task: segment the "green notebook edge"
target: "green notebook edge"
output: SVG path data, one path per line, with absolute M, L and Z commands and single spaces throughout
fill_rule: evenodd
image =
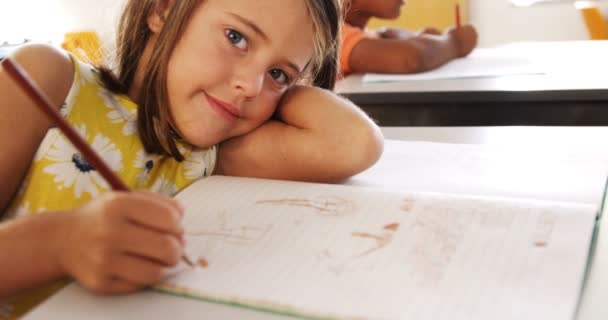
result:
M 262 307 L 249 304 L 236 302 L 199 295 L 184 293 L 160 287 L 150 287 L 149 290 L 155 291 L 175 296 L 217 304 L 249 310 L 294 318 L 296 319 L 315 320 L 338 320 L 337 318 L 325 317 L 319 317 L 307 315 L 293 311 L 283 310 L 279 308 Z
M 602 220 L 604 209 L 605 211 L 608 189 L 608 175 L 607 177 L 604 186 L 602 197 L 596 218 L 593 228 L 590 244 L 587 257 L 587 261 L 585 269 L 577 303 L 573 319 L 577 318 L 579 313 L 583 295 L 587 285 L 592 265 L 594 260 L 599 234 L 600 227 Z

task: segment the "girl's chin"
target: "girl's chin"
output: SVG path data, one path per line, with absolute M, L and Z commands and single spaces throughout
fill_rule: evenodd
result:
M 192 146 L 197 149 L 204 149 L 209 148 L 220 143 L 222 141 L 217 141 L 219 142 L 201 142 L 191 143 Z
M 190 132 L 183 137 L 186 142 L 198 148 L 206 148 L 217 144 L 227 139 L 221 135 L 211 134 L 208 132 L 203 132 L 196 130 L 198 131 Z M 201 137 L 205 137 L 202 140 Z

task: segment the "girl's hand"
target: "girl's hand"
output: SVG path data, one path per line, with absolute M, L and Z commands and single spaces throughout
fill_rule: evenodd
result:
M 181 258 L 184 244 L 181 220 L 183 209 L 175 200 L 156 194 L 145 192 L 109 192 L 72 212 L 65 233 L 65 244 L 59 255 L 59 262 L 64 271 L 72 276 L 85 287 L 101 293 L 127 293 L 158 282 L 163 278 L 166 268 L 176 265 Z
M 447 33 L 450 38 L 453 39 L 456 44 L 456 46 L 458 57 L 463 57 L 469 54 L 477 45 L 477 40 L 478 36 L 476 31 L 474 27 L 470 24 L 466 24 L 458 28 L 452 28 L 448 29 Z

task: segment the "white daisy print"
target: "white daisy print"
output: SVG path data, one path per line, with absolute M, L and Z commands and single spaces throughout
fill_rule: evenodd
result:
M 106 114 L 111 123 L 117 124 L 125 122 L 121 133 L 127 136 L 132 135 L 136 132 L 136 113 L 129 111 L 123 104 L 119 102 L 118 97 L 114 94 L 102 88 L 99 92 L 99 96 L 103 99 L 105 106 L 113 110 Z
M 136 158 L 133 164 L 134 167 L 140 169 L 140 173 L 136 176 L 139 183 L 145 183 L 148 179 L 150 173 L 154 167 L 157 163 L 161 156 L 160 155 L 150 154 L 146 152 L 143 149 L 136 153 Z
M 93 67 L 92 66 L 85 63 L 83 63 L 79 61 L 79 69 L 80 71 L 79 75 L 80 75 L 79 79 L 78 79 L 81 85 L 83 85 L 87 83 L 97 83 L 98 74 L 99 74 L 98 70 Z
M 79 199 L 83 193 L 88 193 L 92 196 L 97 196 L 101 190 L 108 190 L 109 186 L 99 173 L 95 170 L 73 146 L 66 138 L 61 138 L 56 140 L 46 158 L 56 162 L 45 167 L 43 172 L 55 175 L 54 181 L 60 190 L 63 188 L 70 188 L 74 186 L 74 196 Z M 106 163 L 110 169 L 116 172 L 122 170 L 122 155 L 120 150 L 116 149 L 115 144 L 108 138 L 98 133 L 93 140 L 92 147 Z M 80 127 L 76 127 L 77 131 L 88 141 L 86 133 L 86 125 Z
M 199 151 L 193 151 L 190 155 L 184 162 L 184 174 L 187 179 L 194 180 L 204 176 L 208 176 L 207 167 L 208 167 L 205 158 L 209 151 L 207 150 L 203 150 Z
M 64 103 L 61 107 L 59 111 L 60 111 L 60 115 L 64 118 L 67 118 L 73 108 L 74 104 L 70 98 L 68 95 L 68 97 Z M 77 86 L 75 83 L 73 86 Z
M 154 182 L 154 183 L 149 189 L 149 191 L 159 193 L 164 195 L 171 196 L 175 195 L 178 191 L 178 187 L 171 181 L 163 177 L 158 179 Z

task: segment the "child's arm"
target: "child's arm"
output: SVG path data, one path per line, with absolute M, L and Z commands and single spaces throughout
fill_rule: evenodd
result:
M 415 73 L 433 69 L 453 59 L 466 56 L 474 49 L 477 43 L 477 34 L 473 26 L 464 24 L 461 28 L 451 28 L 442 35 L 434 35 L 430 32 L 426 32 L 404 39 L 379 39 L 367 38 L 360 41 L 353 49 L 349 61 L 351 72 L 356 73 L 376 72 L 381 73 Z
M 412 31 L 398 28 L 385 27 L 387 28 L 382 28 L 377 31 L 378 37 L 384 39 L 402 39 L 402 40 L 422 35 L 426 34 L 431 35 L 441 35 L 442 31 L 434 27 L 427 27 L 417 32 Z
M 126 292 L 159 281 L 165 267 L 176 264 L 182 252 L 180 208 L 173 200 L 161 198 L 157 195 L 133 192 L 129 193 L 108 193 L 73 211 L 52 213 L 47 212 L 0 222 L 0 297 L 7 296 L 26 288 L 35 286 L 70 275 L 87 287 L 98 291 L 111 292 Z M 0 151 L 0 216 L 4 213 L 26 173 L 34 154 L 50 125 L 45 116 L 0 67 Z M 16 50 L 10 57 L 22 66 L 56 105 L 61 106 L 71 85 L 74 72 L 70 59 L 62 52 L 46 45 L 31 45 Z
M 0 212 L 3 212 L 20 184 L 39 145 L 51 123 L 1 67 L 0 68 L 0 151 L 0 190 Z M 55 105 L 60 106 L 70 87 L 72 80 L 73 68 L 67 56 L 61 54 L 57 51 L 42 45 L 31 45 L 14 51 L 12 55 L 12 59 L 23 66 L 30 74 L 33 80 L 37 82 L 46 92 Z
M 249 134 L 225 141 L 219 146 L 218 174 L 295 180 L 329 182 L 339 181 L 367 168 L 377 161 L 381 154 L 383 145 L 382 135 L 378 127 L 355 105 L 329 91 L 311 87 L 297 86 L 286 94 L 277 110 L 277 114 L 281 121 L 271 120 Z
M 147 192 L 108 192 L 74 211 L 60 212 L 47 212 L 11 220 L 0 223 L 0 297 L 9 296 L 23 289 L 35 287 L 70 275 L 85 287 L 102 293 L 120 293 L 133 291 L 162 280 L 167 267 L 176 265 L 181 257 L 183 245 L 181 219 L 183 209 L 175 200 Z
M 37 148 L 51 124 L 0 66 L 0 151 L 0 184 L 0 215 L 4 213 L 9 203 L 19 187 Z M 24 239 L 20 237 L 24 232 L 23 223 L 13 224 L 4 221 L 0 226 L 0 284 L 0 296 L 9 294 L 18 288 L 13 284 L 23 283 L 20 276 L 22 270 L 28 267 L 37 269 L 37 274 L 45 274 L 51 267 L 47 260 L 42 263 L 36 259 L 30 259 L 32 255 L 43 260 L 48 257 L 43 250 L 37 250 L 41 244 L 48 244 L 47 239 L 37 238 Z M 32 77 L 47 93 L 55 105 L 60 105 L 70 86 L 72 73 L 62 70 L 71 70 L 71 66 L 66 58 L 43 46 L 34 45 L 17 50 L 11 55 L 13 59 L 27 69 Z M 41 235 L 40 231 L 45 230 L 41 226 L 34 224 L 26 227 L 33 236 Z M 36 247 L 20 247 L 31 245 L 30 240 L 41 240 Z M 32 275 L 33 283 L 36 283 L 36 275 Z

